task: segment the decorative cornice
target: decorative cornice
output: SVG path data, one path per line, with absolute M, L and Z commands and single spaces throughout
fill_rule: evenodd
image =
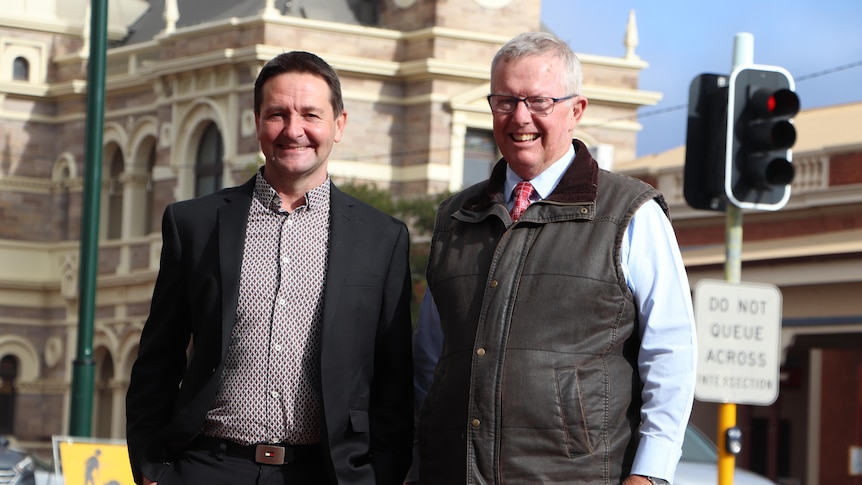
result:
M 642 70 L 649 67 L 649 63 L 638 58 L 613 57 L 596 55 L 591 54 L 577 53 L 578 58 L 583 65 L 591 65 L 638 70 Z
M 638 106 L 651 106 L 657 104 L 663 97 L 662 93 L 650 91 L 589 85 L 583 86 L 583 93 L 589 100 L 600 100 L 604 102 L 627 104 Z
M 6 12 L 0 21 L 0 26 L 33 31 L 49 34 L 62 35 L 76 37 L 81 37 L 84 32 L 85 20 L 89 21 L 89 17 L 83 15 L 79 18 L 85 19 L 78 23 L 69 22 L 59 18 L 53 21 L 42 19 L 38 19 L 19 17 L 13 17 Z M 115 25 L 109 25 L 107 32 L 109 40 L 123 40 L 128 34 L 128 29 L 124 27 L 119 27 Z
M 12 176 L 0 176 L 0 191 L 10 191 L 24 193 L 48 193 L 53 191 L 62 187 L 61 185 L 43 178 Z
M 52 379 L 45 379 L 29 382 L 16 382 L 16 388 L 20 394 L 63 394 L 69 391 L 70 387 L 70 383 L 62 380 Z

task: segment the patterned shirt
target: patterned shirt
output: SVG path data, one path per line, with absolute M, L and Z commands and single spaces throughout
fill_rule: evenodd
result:
M 319 360 L 321 307 L 328 259 L 330 208 L 330 179 L 308 192 L 304 204 L 291 213 L 282 209 L 279 195 L 258 173 L 249 215 L 243 255 L 237 313 L 220 386 L 212 408 L 207 414 L 203 434 L 228 439 L 242 444 L 269 443 L 311 444 L 320 442 L 320 408 L 316 388 L 320 380 Z

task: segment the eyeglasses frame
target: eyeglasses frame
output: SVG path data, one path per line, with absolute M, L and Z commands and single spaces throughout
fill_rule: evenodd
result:
M 499 94 L 489 94 L 486 98 L 493 114 L 510 114 L 515 112 L 519 103 L 523 102 L 528 111 L 532 114 L 538 116 L 548 116 L 553 113 L 555 106 L 560 102 L 575 98 L 579 96 L 579 94 L 573 94 L 557 98 L 546 96 L 532 96 L 521 98 L 521 97 Z M 514 108 L 510 111 L 495 111 L 492 104 L 492 97 L 501 97 L 515 100 Z M 553 102 L 546 113 L 534 112 L 527 101 L 533 99 L 549 99 Z

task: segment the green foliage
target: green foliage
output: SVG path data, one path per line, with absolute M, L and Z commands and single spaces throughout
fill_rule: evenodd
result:
M 370 183 L 362 183 L 354 181 L 336 183 L 340 190 L 369 204 L 380 210 L 405 222 L 411 230 L 411 240 L 419 241 L 428 239 L 432 232 L 438 206 L 446 198 L 453 194 L 448 192 L 405 197 L 395 197 L 390 190 L 380 188 Z

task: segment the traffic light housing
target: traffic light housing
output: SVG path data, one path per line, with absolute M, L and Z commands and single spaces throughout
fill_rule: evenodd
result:
M 727 75 L 705 73 L 694 78 L 690 84 L 683 186 L 683 196 L 692 208 L 708 210 L 724 210 L 726 203 L 724 191 L 724 173 L 726 166 L 726 141 L 728 96 Z
M 728 80 L 728 93 L 724 190 L 728 202 L 738 207 L 763 210 L 777 210 L 785 205 L 790 196 L 790 185 L 794 176 L 790 147 L 796 142 L 796 131 L 791 119 L 799 112 L 799 99 L 794 90 L 794 81 L 787 71 L 779 67 L 755 65 L 744 65 L 735 67 Z

